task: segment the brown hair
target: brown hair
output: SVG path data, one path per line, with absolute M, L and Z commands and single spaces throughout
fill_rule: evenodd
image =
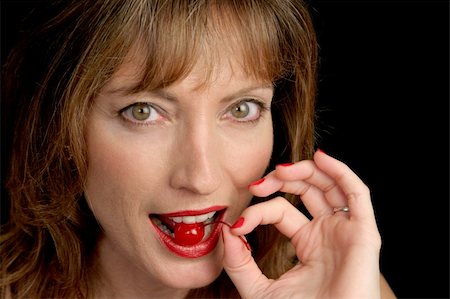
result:
M 249 75 L 272 81 L 276 89 L 272 109 L 275 137 L 274 150 L 269 169 L 282 162 L 299 160 L 311 157 L 314 145 L 314 101 L 316 90 L 316 72 L 317 46 L 311 21 L 305 4 L 299 0 L 214 0 L 210 1 L 106 0 L 73 0 L 69 5 L 58 2 L 51 5 L 49 19 L 40 29 L 28 36 L 10 55 L 4 67 L 2 97 L 5 106 L 2 129 L 14 131 L 2 132 L 3 144 L 8 144 L 8 138 L 13 139 L 2 163 L 8 165 L 6 186 L 9 211 L 6 224 L 2 228 L 1 244 L 2 294 L 8 288 L 14 297 L 87 297 L 91 286 L 91 260 L 98 235 L 99 228 L 83 197 L 84 182 L 88 165 L 84 135 L 87 115 L 92 99 L 111 77 L 136 42 L 145 49 L 147 54 L 141 84 L 136 89 L 151 89 L 170 84 L 188 75 L 200 56 L 204 54 L 212 69 L 216 58 L 214 51 L 218 46 L 242 53 L 242 65 Z M 260 227 L 250 238 L 257 262 L 268 276 L 275 278 L 291 266 L 287 253 L 286 240 L 269 227 Z M 192 291 L 190 297 L 229 297 L 238 295 L 224 273 L 210 286 Z M 224 35 L 233 39 L 229 44 L 217 44 Z M 297 204 L 295 197 L 291 197 L 291 202 Z

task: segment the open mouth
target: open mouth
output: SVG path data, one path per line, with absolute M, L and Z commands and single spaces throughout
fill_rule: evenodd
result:
M 150 218 L 162 232 L 174 239 L 176 244 L 186 246 L 191 246 L 199 243 L 208 238 L 212 230 L 216 220 L 220 212 L 214 211 L 204 214 L 193 216 L 179 216 L 171 217 L 164 215 L 151 214 Z
M 206 254 L 212 250 L 217 243 L 220 231 L 219 227 L 225 211 L 225 207 L 213 207 L 208 209 L 200 211 L 188 211 L 166 214 L 150 214 L 149 217 L 152 223 L 157 230 L 158 234 L 165 245 L 172 251 L 179 255 L 186 257 L 197 257 Z

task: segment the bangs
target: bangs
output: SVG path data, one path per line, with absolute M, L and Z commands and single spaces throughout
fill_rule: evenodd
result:
M 139 39 L 138 53 L 144 53 L 143 66 L 141 70 L 140 82 L 133 92 L 162 88 L 186 77 L 196 65 L 200 64 L 204 72 L 200 85 L 208 84 L 214 79 L 218 66 L 228 63 L 240 67 L 244 74 L 257 80 L 272 83 L 289 73 L 286 54 L 281 52 L 279 36 L 283 31 L 276 17 L 276 13 L 270 5 L 270 1 L 197 1 L 193 3 L 186 1 L 173 1 L 172 5 L 166 4 L 159 7 L 155 7 L 141 15 L 141 20 L 138 31 Z

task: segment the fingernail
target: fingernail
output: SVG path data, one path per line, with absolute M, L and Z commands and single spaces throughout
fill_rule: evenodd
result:
M 245 218 L 241 217 L 231 226 L 232 229 L 241 227 L 244 223 L 244 219 Z
M 247 186 L 249 187 L 258 185 L 264 182 L 265 180 L 265 178 L 262 178 L 258 180 L 253 182 L 249 185 Z
M 317 148 L 317 152 L 320 152 L 326 154 L 324 151 L 319 148 Z
M 283 164 L 279 164 L 276 166 L 280 166 L 285 167 L 293 165 L 295 163 L 281 163 Z

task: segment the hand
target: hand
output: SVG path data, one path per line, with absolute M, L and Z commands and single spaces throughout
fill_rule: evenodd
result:
M 277 166 L 276 170 L 267 175 L 262 183 L 250 187 L 250 191 L 257 196 L 267 196 L 279 190 L 283 192 L 299 195 L 313 218 L 311 221 L 285 199 L 280 197 L 247 208 L 242 215 L 244 222 L 241 227 L 232 229 L 224 226 L 223 231 L 225 247 L 224 268 L 243 298 L 380 298 L 379 255 L 381 240 L 376 224 L 368 188 L 364 184 L 346 165 L 319 151 L 314 154 L 314 161 L 307 160 L 288 166 Z M 282 233 L 290 239 L 300 263 L 277 279 L 272 280 L 263 275 L 249 252 L 238 237 L 249 233 L 257 226 L 262 224 L 273 224 Z M 349 207 L 349 212 L 333 212 L 333 207 Z

